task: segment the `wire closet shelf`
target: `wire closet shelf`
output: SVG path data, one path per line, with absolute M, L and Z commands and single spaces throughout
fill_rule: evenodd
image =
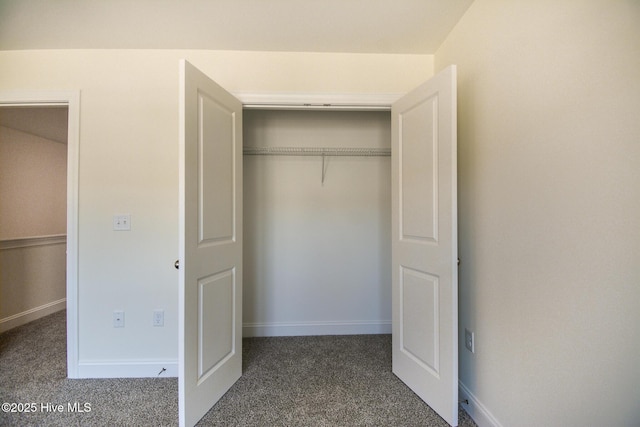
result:
M 288 156 L 318 156 L 322 157 L 322 168 L 321 183 L 324 184 L 326 172 L 325 162 L 325 158 L 331 156 L 357 156 L 362 157 L 385 156 L 391 156 L 391 149 L 387 148 L 348 148 L 344 147 L 332 148 L 302 147 L 244 147 L 242 152 L 246 155 Z

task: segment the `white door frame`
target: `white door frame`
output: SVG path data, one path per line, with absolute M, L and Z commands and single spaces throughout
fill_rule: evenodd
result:
M 0 106 L 22 106 L 35 107 L 68 106 L 67 170 L 67 232 L 66 281 L 67 333 L 67 378 L 77 378 L 79 354 L 78 345 L 78 187 L 79 153 L 80 94 L 80 90 L 70 91 L 0 91 Z
M 293 110 L 297 109 L 314 110 L 344 110 L 351 111 L 384 110 L 391 110 L 391 105 L 398 99 L 404 95 L 404 93 L 331 93 L 299 93 L 265 92 L 261 93 L 247 92 L 232 92 L 232 94 L 242 102 L 244 109 L 278 109 Z

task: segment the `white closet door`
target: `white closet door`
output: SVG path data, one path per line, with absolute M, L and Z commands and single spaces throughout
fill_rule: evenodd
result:
M 180 254 L 179 307 L 179 421 L 181 426 L 193 426 L 241 376 L 242 362 L 242 176 L 242 106 L 240 102 L 186 61 L 180 61 L 180 211 L 179 250 Z
M 392 296 L 393 372 L 430 406 L 451 425 L 456 426 L 458 422 L 457 223 L 456 68 L 451 66 L 392 105 Z

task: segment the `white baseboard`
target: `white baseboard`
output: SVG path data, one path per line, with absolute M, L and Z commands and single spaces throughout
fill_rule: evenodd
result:
M 478 399 L 463 383 L 459 381 L 459 400 L 463 401 L 467 399 L 468 403 L 461 403 L 461 405 L 465 411 L 469 414 L 479 427 L 502 427 L 502 425 L 493 415 L 484 404 L 481 403 Z
M 63 298 L 56 301 L 51 302 L 25 311 L 2 319 L 0 319 L 0 333 L 4 332 L 32 321 L 56 312 L 66 308 L 66 298 Z
M 178 377 L 178 360 L 103 360 L 101 361 L 80 361 L 78 364 L 78 378 L 146 378 L 169 377 Z
M 243 337 L 295 336 L 330 335 L 348 335 L 371 334 L 391 334 L 391 321 L 361 321 L 359 322 L 313 322 L 291 323 L 245 323 L 243 326 Z

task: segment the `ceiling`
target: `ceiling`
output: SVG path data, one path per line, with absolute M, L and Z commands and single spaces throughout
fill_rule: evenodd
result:
M 68 133 L 68 107 L 0 107 L 0 126 L 3 126 L 31 134 L 39 137 L 66 144 Z
M 272 51 L 412 54 L 433 54 L 474 0 L 54 0 L 0 0 L 0 50 L 43 49 L 189 49 Z

